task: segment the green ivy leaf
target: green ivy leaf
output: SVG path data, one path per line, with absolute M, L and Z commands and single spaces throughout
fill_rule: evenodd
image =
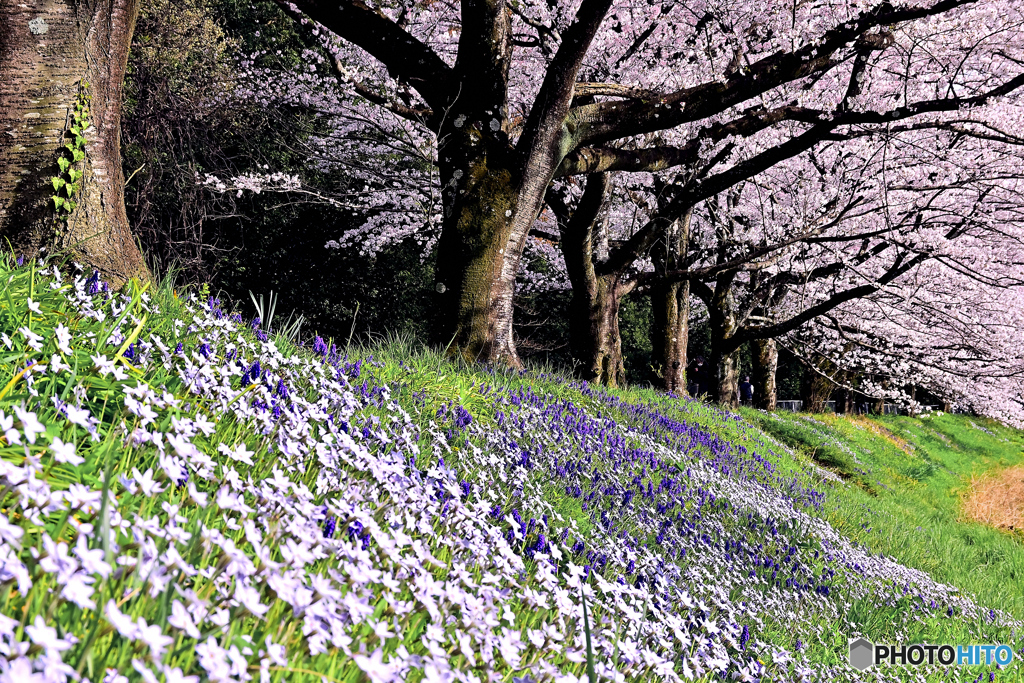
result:
M 51 183 L 54 188 L 55 192 L 60 190 L 61 187 L 65 185 L 65 181 L 59 177 L 54 177 L 51 179 Z
M 85 156 L 84 152 L 78 149 L 73 150 L 74 161 L 77 162 L 83 160 Z
M 54 201 L 55 207 L 59 211 L 65 201 L 64 199 L 58 196 L 54 196 L 50 198 Z
M 67 193 L 70 198 L 72 196 L 79 191 L 79 185 L 76 183 L 69 183 L 66 187 Z
M 75 141 L 76 145 L 80 148 L 84 148 L 86 143 L 86 139 L 81 135 L 79 134 L 75 136 Z
M 82 177 L 83 173 L 82 171 L 75 169 L 71 169 L 68 173 L 70 180 L 70 182 L 75 183 Z
M 61 172 L 66 172 L 72 163 L 66 159 L 66 158 L 62 156 L 58 158 L 57 162 Z

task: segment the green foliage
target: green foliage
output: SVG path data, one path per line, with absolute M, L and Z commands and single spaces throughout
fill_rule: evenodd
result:
M 57 161 L 58 170 L 56 175 L 52 177 L 50 183 L 55 191 L 51 197 L 58 220 L 66 222 L 77 206 L 75 196 L 80 192 L 83 176 L 83 171 L 78 164 L 85 159 L 86 135 L 89 125 L 89 113 L 90 97 L 87 93 L 88 83 L 82 81 L 71 112 L 68 126 L 63 136 L 64 143 L 58 152 Z

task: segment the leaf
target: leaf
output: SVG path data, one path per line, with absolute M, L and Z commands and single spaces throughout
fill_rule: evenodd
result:
M 63 205 L 65 200 L 59 196 L 54 196 L 50 198 L 55 202 L 55 208 L 59 210 Z
M 82 177 L 83 173 L 81 170 L 71 169 L 68 174 L 71 182 L 75 183 Z
M 66 186 L 66 190 L 69 197 L 73 196 L 74 194 L 78 192 L 80 186 L 76 183 L 70 183 Z
M 73 150 L 74 161 L 77 162 L 83 160 L 85 155 L 83 151 L 77 149 Z
M 55 191 L 59 191 L 61 187 L 65 185 L 65 181 L 59 177 L 54 177 L 51 179 L 51 183 Z
M 583 611 L 585 634 L 587 665 L 586 669 L 589 683 L 597 683 L 597 679 L 594 666 L 594 661 L 591 638 L 591 631 L 589 623 L 585 594 L 581 590 L 581 594 Z
M 77 136 L 81 136 L 82 131 L 81 130 L 77 125 L 74 125 L 69 128 L 69 130 L 73 135 Z
M 62 172 L 66 172 L 72 163 L 65 158 L 66 157 L 60 156 L 57 161 L 59 167 Z
M 86 143 L 86 139 L 81 135 L 79 134 L 75 136 L 75 141 L 76 145 L 80 148 L 84 148 Z

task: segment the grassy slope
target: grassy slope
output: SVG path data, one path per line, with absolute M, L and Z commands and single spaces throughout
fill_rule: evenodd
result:
M 989 420 L 959 415 L 921 417 L 847 418 L 831 415 L 779 415 L 769 418 L 747 411 L 747 416 L 793 449 L 797 458 L 814 458 L 822 448 L 840 450 L 840 458 L 829 453 L 828 466 L 848 478 L 830 494 L 825 517 L 848 537 L 910 566 L 929 572 L 935 578 L 977 595 L 982 603 L 999 606 L 1024 619 L 1024 548 L 1021 536 L 999 531 L 964 518 L 960 511 L 960 500 L 969 487 L 971 476 L 1024 463 L 1024 434 Z
M 815 483 L 827 496 L 819 514 L 849 538 L 976 596 L 979 602 L 1024 618 L 1021 577 L 1024 572 L 1024 550 L 1017 538 L 959 519 L 957 500 L 971 474 L 1021 463 L 1021 433 L 960 415 L 925 419 L 887 418 L 879 421 L 764 414 L 744 410 L 743 416 L 765 433 L 701 404 L 677 401 L 651 391 L 638 389 L 611 392 L 628 407 L 619 408 L 542 369 L 523 376 L 455 366 L 436 355 L 401 344 L 352 351 L 352 357 L 374 357 L 365 374 L 373 384 L 396 386 L 396 400 L 424 425 L 444 405 L 457 404 L 468 409 L 479 427 L 497 429 L 499 407 L 484 386 L 496 386 L 505 392 L 527 390 L 571 401 L 592 414 L 605 414 L 629 425 L 629 405 L 647 405 L 768 456 L 780 475 Z M 119 450 L 116 434 L 106 426 L 124 417 L 122 391 L 113 381 L 90 370 L 87 354 L 81 353 L 71 381 L 37 378 L 35 389 L 69 398 L 78 384 L 87 390 L 85 405 L 102 418 L 98 442 L 77 440 L 87 463 L 77 468 L 46 463 L 46 477 L 56 489 L 78 482 L 101 490 L 100 473 L 109 468 L 114 476 L 156 465 L 154 456 L 143 449 Z M 934 642 L 984 642 L 985 636 L 1003 635 L 981 623 L 974 625 L 927 615 L 912 620 L 911 630 L 893 627 L 912 607 L 906 599 L 887 608 L 854 600 L 837 619 L 823 619 L 806 655 L 811 664 L 830 665 L 843 662 L 847 636 L 856 631 L 882 642 L 902 635 Z M 16 348 L 1 359 L 3 381 L 19 372 L 30 353 L 18 351 L 15 330 L 26 322 L 25 297 L 43 301 L 42 313 L 28 322 L 49 344 L 58 321 L 103 336 L 112 326 L 74 317 L 49 291 L 35 289 L 34 275 L 23 270 L 14 272 L 0 304 L 6 332 L 16 339 Z M 24 602 L 11 590 L 0 611 L 30 624 L 35 614 L 46 614 L 70 629 L 91 615 L 46 597 L 47 579 L 37 579 L 38 588 Z M 89 672 L 106 664 L 130 673 L 129 660 L 140 652 L 105 629 L 93 630 L 98 638 L 72 650 L 72 665 Z M 232 415 L 223 415 L 205 444 L 246 442 L 256 451 L 254 468 L 245 474 L 265 478 L 281 456 L 264 451 L 265 442 Z M 540 482 L 546 504 L 589 543 L 598 533 L 579 499 L 567 495 L 560 484 Z M 196 334 L 174 328 L 173 317 L 184 314 L 181 302 L 165 290 L 154 293 L 163 313 L 147 317 L 142 336 L 157 332 L 170 344 L 180 339 L 188 350 L 200 342 Z M 360 671 L 336 656 L 296 657 L 289 666 L 329 673 L 338 680 L 358 680 Z M 793 649 L 794 641 L 786 614 L 767 615 L 755 637 L 766 643 Z M 159 623 L 167 618 L 168 597 L 149 600 L 136 585 L 131 615 Z M 117 491 L 121 515 L 150 515 L 159 509 L 158 500 Z M 155 366 L 145 372 L 146 381 L 186 399 L 188 392 L 174 374 Z M 45 439 L 74 434 L 43 401 L 39 418 L 50 427 Z M 273 625 L 280 633 L 288 619 L 281 605 L 274 605 L 266 624 L 255 626 L 256 643 Z M 490 473 L 478 470 L 456 450 L 448 457 L 450 466 L 468 466 L 463 477 L 485 481 Z M 0 400 L 5 411 L 30 397 L 16 381 Z M 218 524 L 211 511 L 185 505 L 181 512 L 193 523 Z M 438 459 L 425 429 L 417 466 L 424 470 Z M 180 639 L 169 664 L 188 670 L 196 664 Z M 47 532 L 71 542 L 76 534 L 66 518 L 49 526 Z M 847 478 L 843 482 L 822 483 L 818 462 Z M 274 680 L 299 680 L 303 677 L 286 669 L 275 669 Z M 19 448 L 0 448 L 6 461 L 20 463 Z M 386 417 L 381 409 L 365 405 L 359 418 Z M 295 633 L 286 644 L 290 652 L 302 650 L 302 638 Z M 171 488 L 165 495 L 186 504 L 185 495 Z M 208 566 L 216 559 L 197 555 L 196 567 Z M 316 472 L 310 467 L 302 480 L 311 486 Z M 130 313 L 140 319 L 143 312 L 137 299 Z M 286 354 L 297 350 L 278 339 L 278 347 Z M 135 326 L 124 323 L 123 334 L 128 335 Z M 161 416 L 166 430 L 172 415 Z M 125 587 L 108 586 L 109 595 Z M 524 621 L 532 620 L 520 604 Z M 103 524 L 102 509 L 94 521 Z M 794 542 L 804 543 L 795 529 Z

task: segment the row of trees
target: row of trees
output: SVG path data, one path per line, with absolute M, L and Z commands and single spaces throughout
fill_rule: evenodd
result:
M 787 345 L 832 383 L 878 397 L 913 384 L 1011 420 L 1021 413 L 1020 271 L 1020 94 L 1024 81 L 1023 3 L 940 0 L 921 2 L 662 3 L 598 0 L 564 3 L 490 0 L 449 3 L 280 0 L 280 10 L 309 42 L 301 64 L 284 70 L 248 60 L 233 96 L 303 110 L 317 121 L 308 131 L 306 172 L 344 176 L 335 193 L 315 192 L 288 174 L 202 176 L 200 183 L 215 193 L 277 190 L 346 208 L 365 218 L 335 242 L 371 252 L 411 236 L 436 258 L 437 340 L 471 361 L 520 364 L 512 322 L 517 287 L 571 288 L 569 344 L 581 378 L 614 385 L 626 379 L 618 317 L 623 297 L 644 294 L 652 299 L 654 363 L 665 390 L 684 392 L 690 319 L 705 316 L 710 329 L 715 398 L 735 404 L 739 349 L 753 347 L 761 388 L 772 387 L 778 342 Z M 26 252 L 51 242 L 75 247 L 113 279 L 138 273 L 141 260 L 125 229 L 123 202 L 100 182 L 87 182 L 78 208 L 68 221 L 54 221 L 46 199 L 57 147 L 67 135 L 60 119 L 87 80 L 96 122 L 85 163 L 114 188 L 123 176 L 101 170 L 116 160 L 118 127 L 112 113 L 99 125 L 98 111 L 118 112 L 121 80 L 136 9 L 130 1 L 77 4 L 79 34 L 59 29 L 62 3 L 30 9 L 1 0 L 0 17 L 11 28 L 0 49 L 0 104 L 7 136 L 25 141 L 0 153 L 0 229 Z M 84 54 L 81 70 L 64 64 L 60 82 L 48 60 L 66 48 Z M 92 42 L 106 31 L 106 79 L 93 73 Z M 83 212 L 93 190 L 107 213 Z M 37 79 L 5 77 L 16 69 Z

